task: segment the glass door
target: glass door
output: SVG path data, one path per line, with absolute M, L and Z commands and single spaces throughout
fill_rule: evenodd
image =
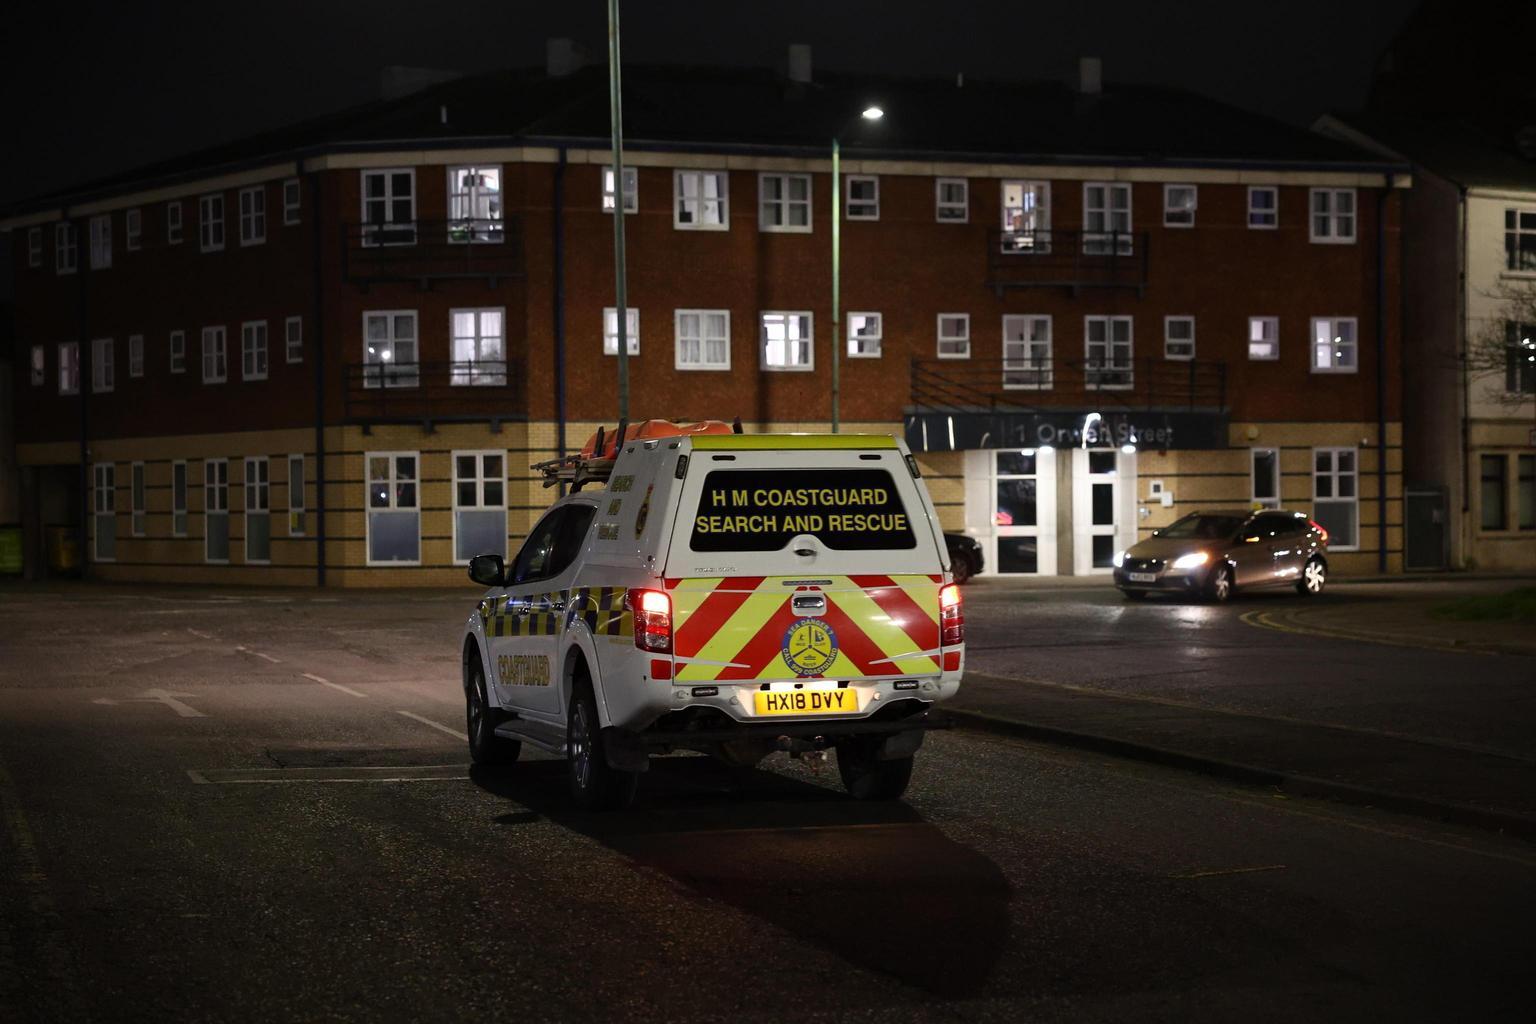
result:
M 992 557 L 985 571 L 1003 574 L 1055 574 L 1055 484 L 1054 453 L 1050 450 L 999 450 L 988 453 L 992 460 Z
M 1130 546 L 1135 539 L 1134 507 L 1135 456 L 1112 449 L 1089 450 L 1073 449 L 1073 507 L 1074 575 L 1109 573 L 1113 569 L 1113 554 Z

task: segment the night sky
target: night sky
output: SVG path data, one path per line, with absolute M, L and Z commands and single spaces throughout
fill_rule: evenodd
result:
M 379 69 L 390 64 L 472 71 L 542 63 L 546 37 L 568 36 L 584 46 L 594 62 L 606 59 L 605 2 L 451 4 L 421 0 L 279 0 L 235 5 L 158 0 L 151 4 L 80 2 L 24 3 L 6 15 L 5 80 L 9 158 L 0 162 L 0 204 L 377 97 Z M 1106 81 L 1155 82 L 1181 86 L 1304 125 L 1328 109 L 1362 102 L 1377 56 L 1414 7 L 1414 0 L 1302 0 L 1286 4 L 1215 0 L 1102 0 L 1076 5 L 994 0 L 937 3 L 911 0 L 628 1 L 623 8 L 625 61 L 782 66 L 789 42 L 810 42 L 820 69 L 1034 79 L 1068 79 L 1080 54 L 1103 57 Z

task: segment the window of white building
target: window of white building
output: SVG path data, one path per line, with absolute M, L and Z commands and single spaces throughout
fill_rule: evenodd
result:
M 1047 390 L 1053 387 L 1052 317 L 1048 315 L 1004 315 L 1002 326 L 1003 348 L 1003 384 L 1006 389 Z
M 1318 243 L 1353 243 L 1356 238 L 1356 191 L 1351 188 L 1312 188 L 1310 192 L 1311 213 L 1310 222 L 1310 241 Z
M 367 564 L 372 565 L 416 565 L 420 563 L 420 512 L 418 488 L 419 452 L 388 452 L 367 454 Z
M 185 371 L 186 349 L 185 332 L 180 330 L 170 331 L 168 342 L 169 362 L 169 372 L 173 374 L 180 374 Z
M 111 463 L 98 463 L 93 467 L 94 560 L 100 562 L 115 562 L 116 520 L 115 465 Z
M 766 232 L 807 232 L 811 230 L 811 177 L 805 174 L 760 173 L 759 178 L 759 228 Z
M 1168 184 L 1164 186 L 1164 204 L 1163 225 L 1169 227 L 1194 227 L 1198 200 L 1198 191 L 1195 185 Z
M 971 354 L 969 313 L 941 313 L 937 315 L 936 330 L 936 348 L 937 356 L 942 359 L 969 359 Z
M 417 387 L 419 381 L 417 315 L 415 310 L 365 311 L 364 326 L 365 388 Z
M 760 315 L 761 367 L 766 370 L 808 371 L 814 369 L 814 355 L 811 312 L 765 311 Z
M 1506 270 L 1518 272 L 1536 272 L 1536 209 L 1509 208 L 1504 211 Z
M 128 339 L 128 370 L 130 378 L 140 378 L 144 376 L 144 339 L 142 335 L 130 335 Z
M 1315 373 L 1355 373 L 1358 367 L 1357 356 L 1357 322 L 1355 318 L 1313 318 L 1312 323 L 1313 356 L 1310 369 Z
M 170 201 L 165 206 L 166 241 L 168 245 L 180 244 L 183 239 L 183 210 L 181 201 Z
M 188 467 L 185 460 L 176 460 L 172 465 L 171 504 L 171 531 L 173 537 L 185 537 L 188 532 Z
M 498 165 L 453 167 L 449 171 L 449 241 L 460 243 L 500 243 L 504 237 L 504 217 L 502 187 L 502 167 Z
M 46 380 L 46 351 L 44 345 L 32 345 L 30 355 L 30 385 L 36 387 L 44 386 Z
M 290 454 L 288 458 L 288 532 L 291 537 L 305 536 L 307 532 L 307 501 L 305 471 L 305 456 L 301 454 Z
M 846 219 L 851 220 L 876 221 L 879 219 L 879 177 L 870 175 L 851 175 L 846 178 L 845 191 Z
M 1329 532 L 1329 547 L 1334 551 L 1358 549 L 1358 527 L 1357 451 L 1353 448 L 1314 448 L 1314 506 L 1313 519 Z
M 1131 185 L 1121 183 L 1091 183 L 1084 183 L 1083 253 L 1129 255 L 1133 250 Z
M 241 245 L 246 246 L 264 243 L 266 238 L 265 185 L 242 189 L 238 194 L 239 214 L 239 236 Z
M 204 499 L 205 561 L 214 564 L 227 564 L 229 560 L 229 542 L 228 459 L 206 459 L 204 463 Z
M 605 307 L 603 314 L 603 354 L 616 356 L 618 352 L 618 320 L 616 307 Z M 637 356 L 640 350 L 639 329 L 639 310 L 631 306 L 626 312 L 625 324 L 626 346 L 629 356 Z
M 93 216 L 89 222 L 90 248 L 90 265 L 92 269 L 103 269 L 110 268 L 112 264 L 112 224 L 110 215 Z
M 623 202 L 625 214 L 638 212 L 638 186 L 637 169 L 633 167 L 622 167 L 623 186 Z M 602 188 L 601 205 L 604 212 L 611 213 L 614 208 L 613 172 L 612 166 L 604 166 L 601 173 Z
M 1191 316 L 1165 316 L 1165 358 L 1171 360 L 1194 360 L 1196 350 L 1195 327 L 1195 318 Z
M 1134 354 L 1132 317 L 1089 316 L 1085 318 L 1085 387 L 1090 390 L 1111 390 L 1132 388 L 1134 381 L 1133 360 Z
M 199 197 L 199 225 L 200 251 L 205 252 L 218 251 L 224 249 L 224 198 L 222 194 L 212 194 Z
M 410 245 L 416 242 L 414 172 L 410 169 L 382 169 L 361 171 L 362 196 L 363 244 L 367 246 L 392 245 Z
M 1251 448 L 1250 452 L 1251 456 L 1251 488 L 1253 504 L 1268 508 L 1280 508 L 1280 469 L 1279 450 L 1274 448 Z
M 505 385 L 507 381 L 504 329 L 505 315 L 503 307 L 479 309 L 456 309 L 451 311 L 452 357 L 451 384 L 456 386 Z
M 1273 186 L 1250 186 L 1247 191 L 1247 224 L 1250 229 L 1272 229 L 1278 226 L 1278 189 Z
M 725 171 L 678 170 L 674 172 L 674 228 L 688 230 L 726 230 L 728 226 L 728 177 Z
M 73 274 L 77 268 L 77 238 L 74 225 L 68 222 L 63 222 L 55 225 L 55 269 L 58 274 Z
M 115 348 L 113 339 L 109 338 L 93 339 L 91 352 L 92 358 L 91 374 L 92 380 L 92 391 L 99 393 L 114 391 L 115 385 Z
M 455 564 L 467 564 L 472 557 L 483 554 L 493 554 L 505 557 L 507 533 L 505 482 L 505 451 L 457 451 L 452 453 L 454 468 L 454 554 Z
M 135 251 L 141 248 L 142 232 L 142 211 L 138 208 L 133 208 L 125 211 L 125 246 L 127 251 Z
M 268 379 L 268 338 L 267 325 L 265 321 L 242 323 L 242 379 L 250 381 Z
M 202 383 L 223 383 L 227 378 L 227 365 L 226 332 L 223 326 L 203 327 L 201 334 L 202 354 Z
M 266 564 L 270 562 L 271 527 L 270 522 L 270 472 L 269 459 L 264 456 L 246 458 L 244 462 L 245 562 L 252 564 Z
M 1258 361 L 1273 361 L 1279 358 L 1278 318 L 1270 316 L 1250 317 L 1248 321 L 1248 359 Z
M 79 343 L 75 342 L 65 342 L 58 345 L 58 389 L 60 395 L 71 395 L 78 394 L 80 385 Z
M 286 179 L 282 184 L 283 224 L 291 226 L 300 223 L 301 218 L 302 193 L 299 179 Z
M 145 464 L 141 462 L 132 462 L 130 469 L 130 489 L 131 507 L 130 526 L 132 537 L 144 537 L 146 532 L 146 495 Z
M 937 222 L 950 223 L 968 223 L 969 202 L 968 197 L 968 180 L 963 178 L 938 178 L 935 183 L 935 213 Z
M 286 317 L 284 324 L 285 340 L 285 361 L 290 364 L 295 364 L 303 362 L 303 319 L 299 316 Z
M 852 358 L 879 358 L 882 353 L 883 331 L 883 318 L 879 312 L 854 312 L 848 314 L 847 327 L 847 355 Z
M 729 370 L 731 365 L 730 352 L 730 314 L 728 310 L 680 309 L 675 311 L 676 370 Z
M 43 259 L 43 248 L 42 229 L 38 227 L 28 228 L 27 237 L 28 264 L 29 268 L 41 268 Z

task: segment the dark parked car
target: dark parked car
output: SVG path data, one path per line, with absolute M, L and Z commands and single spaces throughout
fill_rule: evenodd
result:
M 973 576 L 981 572 L 984 565 L 984 556 L 979 542 L 974 538 L 963 534 L 945 533 L 944 537 L 950 558 L 955 583 L 965 583 Z
M 1327 581 L 1327 532 L 1303 513 L 1274 510 L 1193 512 L 1115 556 L 1114 582 L 1130 599 L 1157 592 L 1202 596 L 1221 603 L 1229 599 L 1236 589 L 1293 585 L 1304 597 L 1321 593 Z

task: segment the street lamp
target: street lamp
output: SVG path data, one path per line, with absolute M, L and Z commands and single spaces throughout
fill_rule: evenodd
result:
M 841 215 L 840 154 L 840 136 L 859 120 L 875 122 L 884 117 L 884 110 L 873 104 L 866 107 L 856 119 L 850 119 L 832 137 L 832 224 L 831 228 L 832 250 L 832 294 L 831 429 L 834 434 L 840 432 L 840 377 L 841 343 L 840 279 Z

